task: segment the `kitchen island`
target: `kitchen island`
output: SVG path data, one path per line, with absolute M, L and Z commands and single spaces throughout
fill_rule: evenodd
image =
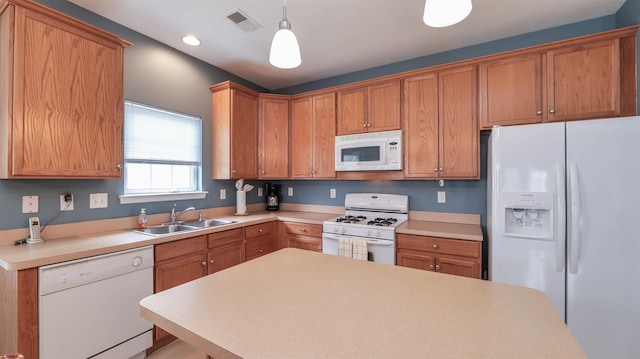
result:
M 262 257 L 145 298 L 140 303 L 142 316 L 203 352 L 215 358 L 426 358 L 430 357 L 481 358 L 547 357 L 584 358 L 584 354 L 545 294 L 531 289 L 377 263 L 367 262 L 290 248 L 286 248 Z

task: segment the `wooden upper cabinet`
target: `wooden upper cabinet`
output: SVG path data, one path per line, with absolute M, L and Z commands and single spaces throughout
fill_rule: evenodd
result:
M 593 118 L 619 117 L 621 113 L 620 80 L 620 51 L 619 38 L 605 41 L 576 46 L 572 46 L 547 52 L 548 89 L 549 107 L 548 121 L 562 121 Z
M 259 121 L 259 170 L 258 177 L 261 179 L 287 179 L 289 176 L 289 96 L 260 94 Z
M 404 110 L 405 162 L 404 175 L 408 178 L 474 179 L 479 177 L 479 133 L 476 110 L 476 73 L 475 66 L 467 66 L 435 73 L 429 73 L 404 79 Z
M 408 178 L 438 178 L 439 156 L 439 131 L 438 124 L 439 120 L 438 109 L 438 73 L 430 73 L 409 78 L 404 80 L 404 131 L 403 131 L 405 151 L 404 175 Z
M 510 55 L 496 56 L 494 60 L 488 60 L 479 64 L 479 110 L 480 124 L 482 129 L 490 129 L 495 125 L 512 125 L 577 120 L 635 115 L 637 106 L 636 99 L 636 36 L 637 26 L 567 40 L 522 51 L 516 51 Z
M 541 54 L 537 53 L 483 63 L 479 66 L 479 113 L 481 128 L 489 129 L 496 125 L 506 125 L 542 122 L 547 113 L 543 109 L 542 84 L 543 74 Z
M 392 80 L 367 86 L 350 89 L 346 89 L 338 91 L 338 104 L 337 135 L 341 135 L 383 131 L 400 129 L 400 120 L 401 98 L 400 80 Z
M 118 178 L 122 176 L 123 152 L 123 65 L 124 48 L 132 43 L 31 1 L 7 0 L 0 16 L 0 121 L 0 178 Z
M 313 95 L 297 98 L 291 101 L 291 178 L 335 178 L 335 121 L 335 91 L 330 93 Z
M 258 93 L 228 81 L 210 87 L 213 98 L 213 117 L 212 126 L 213 152 L 212 159 L 213 179 L 258 179 Z

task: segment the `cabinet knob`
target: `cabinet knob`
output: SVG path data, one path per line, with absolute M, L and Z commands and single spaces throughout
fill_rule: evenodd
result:
M 542 110 L 538 110 L 540 111 L 537 111 L 537 115 L 541 115 L 542 114 Z
M 440 268 L 440 266 L 438 265 L 437 266 L 436 264 L 435 269 L 437 272 Z
M 367 126 L 369 129 L 371 127 L 371 123 L 368 123 Z
M 116 167 L 119 171 L 120 170 L 123 168 L 123 165 L 121 164 L 117 164 Z
M 434 249 L 438 249 L 438 245 L 437 244 L 433 244 L 432 247 Z
M 434 270 L 434 265 L 430 265 L 429 268 L 430 270 Z
M 302 232 L 306 232 L 306 229 L 304 228 L 299 228 L 299 231 Z
M 552 113 L 555 113 L 555 109 L 551 109 L 550 112 L 550 113 L 554 114 Z
M 438 169 L 438 172 L 444 172 L 444 167 L 443 169 L 442 167 Z
M 209 262 L 209 263 L 213 264 L 214 263 L 214 259 L 210 259 Z
M 263 229 L 261 228 L 257 231 L 261 233 L 263 232 Z
M 365 122 L 363 125 L 363 128 L 366 128 L 367 126 L 367 125 Z
M 267 172 L 263 170 L 262 169 L 261 173 L 264 174 Z
M 202 266 L 206 266 L 206 262 L 204 261 L 201 262 Z
M 261 248 L 259 251 L 259 253 L 263 253 L 264 252 Z
M 232 174 L 233 172 L 235 175 L 236 171 L 237 170 L 232 170 Z
M 322 247 L 318 247 L 318 251 L 322 251 Z
M 434 172 L 438 172 L 440 170 L 438 168 L 434 168 Z

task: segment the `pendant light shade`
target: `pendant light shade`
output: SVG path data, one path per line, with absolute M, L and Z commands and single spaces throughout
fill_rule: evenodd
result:
M 269 61 L 273 66 L 284 69 L 290 69 L 298 67 L 301 63 L 301 58 L 300 51 L 297 39 L 295 35 L 291 30 L 291 25 L 287 19 L 286 14 L 286 0 L 283 9 L 283 19 L 279 24 L 279 28 L 274 37 L 271 46 Z
M 470 13 L 472 9 L 472 0 L 426 0 L 423 19 L 424 23 L 432 27 L 446 27 L 457 23 L 465 19 Z

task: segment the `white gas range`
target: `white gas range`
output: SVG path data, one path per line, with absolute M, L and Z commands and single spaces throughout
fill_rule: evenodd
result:
M 323 238 L 322 243 L 323 253 L 339 255 L 339 241 L 343 238 L 366 238 L 370 261 L 378 262 L 395 265 L 395 255 L 396 243 L 395 229 L 408 219 L 408 196 L 404 195 L 368 193 L 350 193 L 345 196 L 345 215 L 332 219 L 323 222 Z

